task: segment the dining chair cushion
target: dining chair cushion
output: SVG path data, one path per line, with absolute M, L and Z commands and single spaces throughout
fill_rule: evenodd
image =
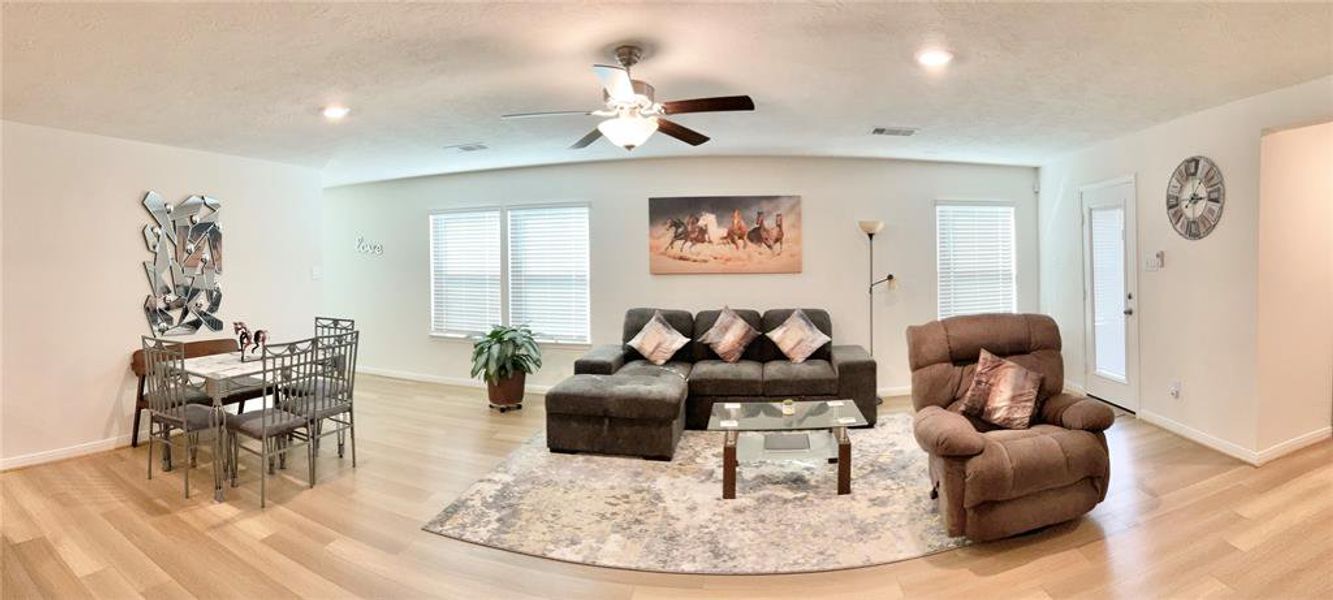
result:
M 264 408 L 266 409 L 236 414 L 227 413 L 226 424 L 228 428 L 245 434 L 257 439 L 263 438 L 266 426 L 268 435 L 285 434 L 307 425 L 309 421 L 307 417 L 295 414 L 276 408 Z
M 287 390 L 290 394 L 298 396 L 306 396 L 313 395 L 319 398 L 330 396 L 337 398 L 343 397 L 350 387 L 346 380 L 339 378 L 324 376 L 315 376 L 315 377 L 287 385 Z
M 351 411 L 351 403 L 347 402 L 333 402 L 331 403 L 322 403 L 312 406 L 307 405 L 306 407 L 296 406 L 292 407 L 292 412 L 315 419 L 325 419 Z
M 169 424 L 173 427 L 181 429 L 188 433 L 208 429 L 212 426 L 210 419 L 213 412 L 212 407 L 197 403 L 189 403 L 168 411 L 156 412 L 152 413 L 153 420 Z

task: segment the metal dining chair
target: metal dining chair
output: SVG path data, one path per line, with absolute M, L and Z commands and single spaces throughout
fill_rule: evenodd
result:
M 184 367 L 186 352 L 185 343 L 142 336 L 144 374 L 144 397 L 149 413 L 148 480 L 153 478 L 153 449 L 160 443 L 163 447 L 163 471 L 172 470 L 171 451 L 174 445 L 172 433 L 178 431 L 182 433 L 186 455 L 184 471 L 184 496 L 188 499 L 190 491 L 189 480 L 190 470 L 196 465 L 200 431 L 216 429 L 218 414 L 205 394 L 189 378 Z M 214 456 L 214 468 L 219 468 L 219 456 Z
M 355 330 L 355 320 L 336 317 L 315 317 L 314 321 L 315 335 L 319 337 L 349 332 Z
M 352 467 L 356 467 L 355 430 L 353 404 L 357 358 L 359 343 L 359 332 L 353 330 L 316 337 L 316 348 L 318 372 L 310 381 L 309 385 L 297 384 L 291 386 L 284 408 L 290 412 L 312 418 L 312 433 L 314 440 L 314 453 L 318 455 L 321 438 L 336 434 L 339 457 L 343 457 L 348 435 L 351 443 Z M 326 424 L 333 426 L 326 429 Z
M 268 475 L 274 474 L 275 461 L 285 469 L 286 455 L 305 446 L 307 452 L 310 488 L 315 484 L 315 461 L 312 430 L 314 420 L 309 416 L 288 409 L 299 409 L 303 405 L 293 400 L 305 396 L 297 390 L 317 388 L 316 380 L 324 370 L 317 348 L 317 338 L 266 345 L 262 352 L 262 378 L 263 392 L 261 409 L 227 415 L 228 445 L 231 481 L 233 488 L 237 485 L 239 457 L 242 450 L 258 456 L 261 464 L 260 483 L 260 506 L 266 506 L 266 483 Z M 242 437 L 259 442 L 256 448 L 245 444 Z

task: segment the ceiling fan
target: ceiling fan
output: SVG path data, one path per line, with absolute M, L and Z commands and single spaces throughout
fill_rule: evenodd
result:
M 502 115 L 502 119 L 513 119 L 558 116 L 594 116 L 606 118 L 597 127 L 572 145 L 570 149 L 582 149 L 602 137 L 627 150 L 632 150 L 641 145 L 655 132 L 660 132 L 694 146 L 707 142 L 711 138 L 664 117 L 687 113 L 754 110 L 754 103 L 748 95 L 656 102 L 654 87 L 645 81 L 632 79 L 629 69 L 640 61 L 643 51 L 639 46 L 626 45 L 616 48 L 615 55 L 620 66 L 593 64 L 593 69 L 604 89 L 606 108 L 589 111 L 555 111 L 520 113 Z

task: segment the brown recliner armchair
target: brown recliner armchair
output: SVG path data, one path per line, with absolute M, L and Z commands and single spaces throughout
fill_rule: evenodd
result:
M 1105 498 L 1109 479 L 1109 455 L 1103 431 L 1112 425 L 1115 416 L 1106 405 L 1091 399 L 1063 393 L 1063 368 L 1059 328 L 1049 316 L 1030 314 L 999 314 L 956 317 L 907 328 L 907 337 L 912 378 L 912 399 L 916 412 L 914 432 L 920 447 L 928 453 L 932 488 L 950 535 L 963 535 L 978 541 L 997 539 L 1076 518 Z M 1006 430 L 948 409 L 966 393 L 982 348 L 1043 375 L 1032 426 L 1024 430 Z

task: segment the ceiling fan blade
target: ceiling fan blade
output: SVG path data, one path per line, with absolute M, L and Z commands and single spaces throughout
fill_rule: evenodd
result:
M 602 137 L 602 133 L 599 129 L 595 128 L 593 130 L 570 146 L 570 149 L 583 149 Z
M 628 71 L 622 67 L 606 65 L 593 65 L 593 69 L 611 100 L 628 102 L 634 100 L 636 95 Z
M 705 112 L 738 111 L 752 111 L 755 107 L 752 99 L 747 95 L 719 97 L 671 101 L 662 104 L 664 114 L 675 114 Z
M 563 116 L 583 116 L 590 115 L 592 111 L 543 111 L 539 112 L 513 113 L 503 115 L 499 118 L 506 119 L 518 119 L 540 117 Z
M 710 138 L 696 131 L 664 118 L 657 118 L 658 126 L 658 132 L 675 138 L 693 146 L 697 146 L 709 141 Z

